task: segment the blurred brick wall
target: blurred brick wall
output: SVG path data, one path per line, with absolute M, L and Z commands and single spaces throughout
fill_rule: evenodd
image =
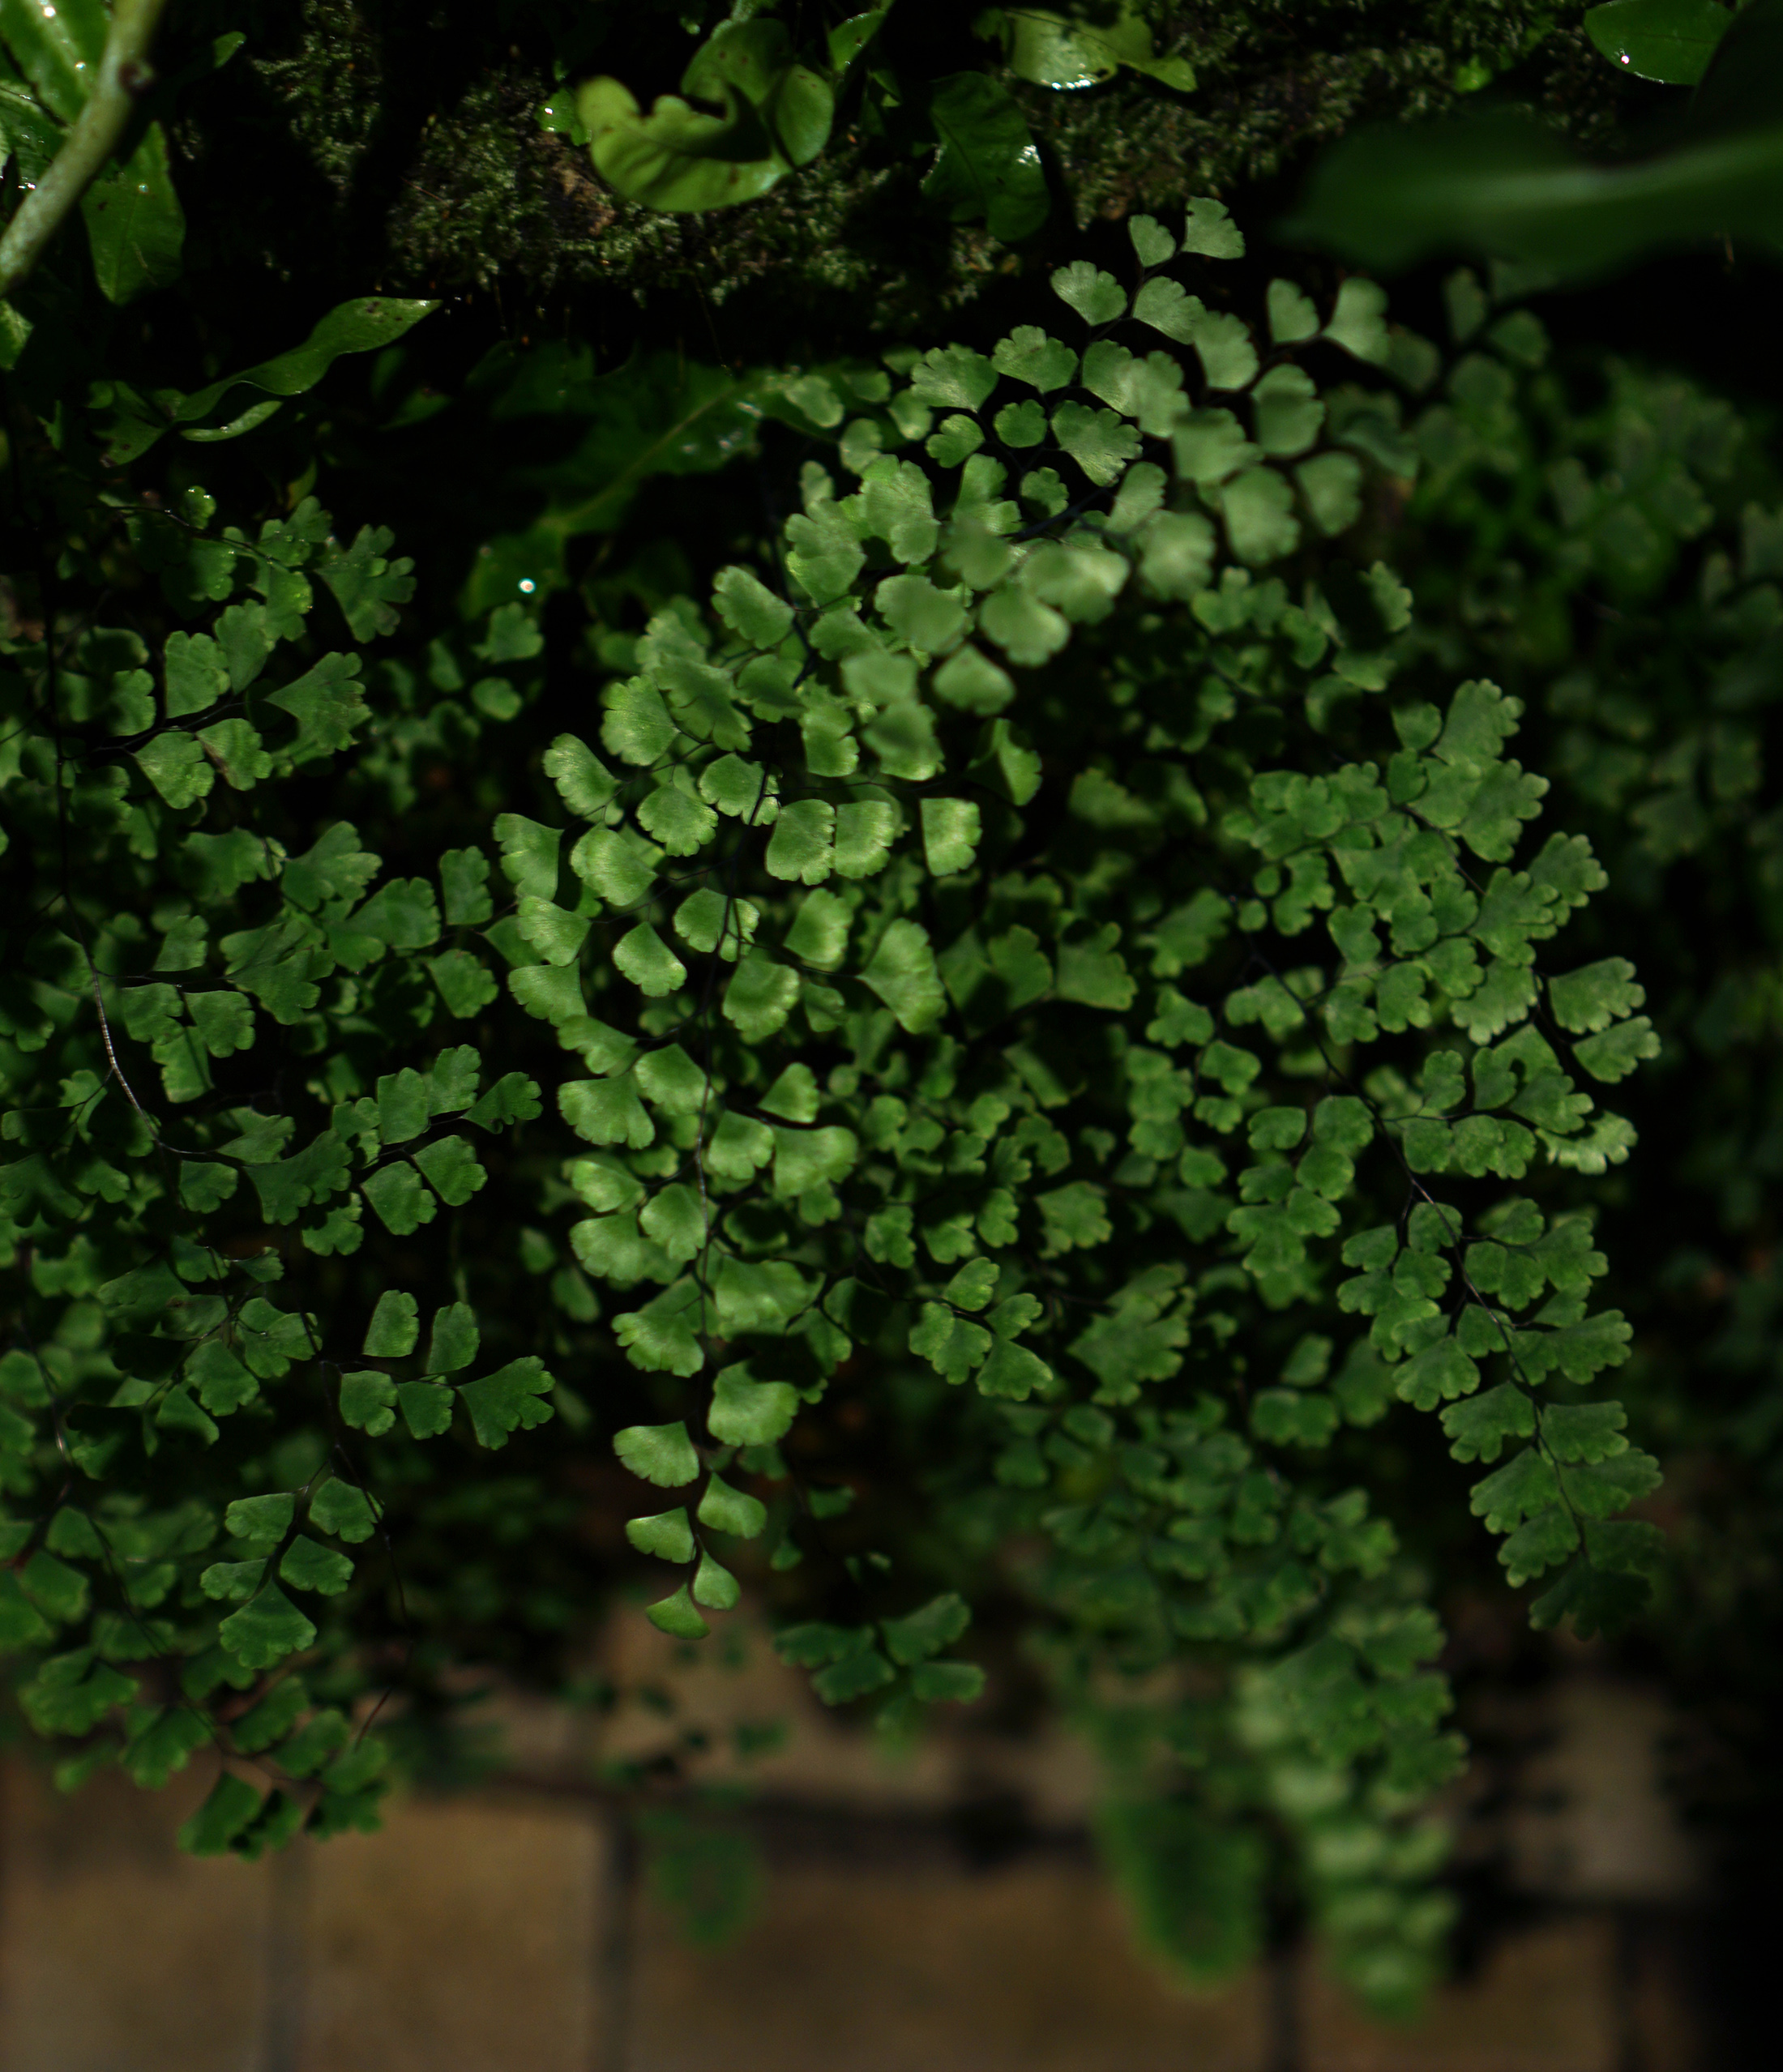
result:
M 685 1686 L 716 1725 L 778 1707 L 793 1732 L 758 1780 L 766 1796 L 751 1815 L 768 1871 L 749 1925 L 719 1948 L 694 1947 L 637 1878 L 609 1809 L 588 1787 L 591 1755 L 622 1749 L 644 1727 L 621 1715 L 591 1746 L 586 1720 L 547 1708 L 505 1706 L 513 1774 L 472 1794 L 396 1801 L 382 1835 L 300 1845 L 261 1865 L 182 1860 L 172 1835 L 211 1781 L 202 1757 L 165 1794 L 140 1794 L 113 1775 L 65 1800 L 21 1759 L 0 1770 L 0 2066 L 6 2072 L 1707 2072 L 1666 1922 L 1696 1873 L 1653 1781 L 1662 1716 L 1644 1695 L 1589 1682 L 1561 1687 L 1550 1743 L 1507 1826 L 1511 1863 L 1540 1901 L 1409 2030 L 1366 2022 L 1308 1960 L 1198 1997 L 1174 1989 L 1135 1954 L 1117 1898 L 1097 1872 L 1080 1825 L 1092 1781 L 1068 1745 L 1000 1749 L 961 1732 L 900 1767 L 759 1667 Z M 949 1808 L 987 1788 L 1019 1792 L 1039 1821 L 989 1863 L 963 1847 Z

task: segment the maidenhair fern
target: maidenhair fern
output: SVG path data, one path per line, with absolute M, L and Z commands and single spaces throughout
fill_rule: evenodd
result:
M 1614 1082 L 1655 1046 L 1626 961 L 1548 976 L 1535 957 L 1602 880 L 1584 841 L 1555 833 L 1511 867 L 1546 785 L 1506 756 L 1519 708 L 1488 682 L 1461 684 L 1442 704 L 1387 696 L 1409 598 L 1382 563 L 1289 590 L 1255 572 L 1354 519 L 1363 472 L 1301 369 L 1166 276 L 1147 271 L 1136 295 L 1082 263 L 1054 280 L 1089 333 L 1080 350 L 1029 327 L 984 356 L 956 347 L 899 357 L 903 385 L 840 437 L 853 493 L 814 465 L 785 537 L 785 597 L 741 566 L 717 577 L 710 619 L 665 613 L 639 644 L 639 673 L 609 689 L 599 746 L 564 735 L 545 758 L 579 837 L 511 814 L 497 824 L 528 960 L 508 984 L 588 1070 L 558 1092 L 563 1117 L 596 1149 L 568 1177 L 592 1213 L 572 1233 L 581 1262 L 611 1285 L 663 1284 L 615 1326 L 634 1365 L 697 1382 L 685 1420 L 620 1437 L 629 1465 L 668 1487 L 700 1474 L 688 1428 L 729 1446 L 772 1443 L 853 1344 L 907 1317 L 909 1346 L 947 1378 L 1015 1405 L 1014 1429 L 1045 1431 L 1084 1394 L 1156 1449 L 1189 1412 L 1145 1394 L 1178 1373 L 1211 1261 L 1235 1257 L 1264 1310 L 1289 1313 L 1318 1295 L 1322 1243 L 1358 1271 L 1336 1288 L 1339 1310 L 1374 1318 L 1329 1389 L 1312 1360 L 1251 1405 L 1259 1438 L 1315 1446 L 1382 1387 L 1442 1415 L 1460 1458 L 1496 1459 L 1507 1440 L 1533 1442 L 1479 1487 L 1518 1582 L 1582 1551 L 1538 1617 L 1622 1599 L 1627 1534 L 1597 1523 L 1650 1485 L 1614 1407 L 1541 1406 L 1550 1374 L 1584 1382 L 1621 1357 L 1626 1330 L 1585 1308 L 1597 1258 L 1586 1227 L 1465 1186 L 1521 1179 L 1538 1155 L 1600 1171 L 1628 1142 L 1565 1068 Z M 1248 1630 L 1238 1586 L 1174 1591 L 1190 1560 L 1162 1560 L 1132 1599 L 1142 1624 Z M 655 1616 L 690 1634 L 731 1587 L 710 1557 Z M 1374 290 L 1347 288 L 1324 333 L 1384 357 Z M 1111 333 L 1149 322 L 1198 350 L 1202 395 L 1172 353 L 1137 354 Z M 1316 335 L 1311 305 L 1278 283 L 1277 335 Z M 1237 250 L 1234 233 L 1203 213 L 1190 248 Z M 1139 1471 L 1169 1507 L 1168 1447 Z M 894 1677 L 862 1633 L 861 1687 Z M 1140 218 L 1135 246 L 1165 259 L 1174 241 Z
M 1435 1420 L 1537 1621 L 1597 1632 L 1638 1604 L 1657 1534 L 1619 1515 L 1657 1476 L 1592 1383 L 1626 1355 L 1627 1327 L 1588 1301 L 1602 1265 L 1588 1220 L 1520 1190 L 1544 1166 L 1601 1174 L 1631 1139 L 1593 1095 L 1656 1049 L 1632 967 L 1619 955 L 1571 969 L 1563 931 L 1604 878 L 1581 836 L 1537 827 L 1547 784 L 1512 758 L 1520 705 L 1422 643 L 1373 507 L 1416 464 L 1380 370 L 1422 371 L 1371 284 L 1348 280 L 1328 306 L 1278 280 L 1257 327 L 1229 307 L 1217 263 L 1244 250 L 1223 208 L 1197 202 L 1179 233 L 1135 218 L 1132 279 L 1079 261 L 1056 272 L 1057 322 L 784 382 L 784 395 L 834 442 L 777 537 L 654 617 L 589 718 L 543 751 L 555 798 L 392 869 L 316 802 L 338 757 L 370 786 L 425 735 L 463 758 L 524 709 L 545 642 L 520 603 L 366 672 L 360 645 L 396 634 L 412 574 L 376 527 L 345 543 L 310 495 L 248 536 L 204 493 L 130 498 L 81 438 L 28 455 L 37 513 L 65 531 L 37 577 L 43 622 L 6 642 L 6 814 L 16 901 L 0 1004 L 8 1107 L 0 1188 L 24 1294 L 2 1364 L 0 1643 L 32 1662 L 19 1702 L 78 1773 L 113 1759 L 150 1784 L 214 1741 L 227 1759 L 189 1843 L 243 1850 L 374 1818 L 383 1744 L 352 1713 L 390 1672 L 391 1600 L 358 1570 L 403 1552 L 387 1520 L 447 1446 L 493 1449 L 562 1411 L 565 1444 L 593 1415 L 624 1470 L 659 1492 L 625 1529 L 662 1579 L 650 1617 L 689 1640 L 738 1603 L 752 1541 L 780 1573 L 818 1556 L 846 1495 L 789 1473 L 801 1414 L 847 1374 L 930 1420 L 930 1540 L 958 1556 L 948 1588 L 895 1548 L 840 1556 L 850 1611 L 777 1635 L 828 1702 L 866 1699 L 889 1726 L 980 1690 L 969 1602 L 990 1564 L 1030 1605 L 1035 1651 L 1092 1732 L 1139 1734 L 1175 1763 L 1157 1833 L 1224 1834 L 1229 1878 L 1253 1890 L 1256 1806 L 1302 1837 L 1304 1877 L 1353 1978 L 1384 2000 L 1416 1984 L 1446 1916 L 1427 1884 L 1442 1843 L 1418 1809 L 1458 1762 L 1435 1618 L 1370 1482 L 1367 1431 L 1396 1397 Z M 546 1363 L 511 1298 L 494 1304 L 458 1234 L 494 1160 L 524 1213 L 563 1311 L 623 1355 Z M 1137 1726 L 1106 1701 L 1109 1672 L 1162 1673 Z M 616 1431 L 601 1405 L 648 1391 L 659 1410 Z M 1111 1849 L 1144 1852 L 1144 1816 L 1111 1814 Z

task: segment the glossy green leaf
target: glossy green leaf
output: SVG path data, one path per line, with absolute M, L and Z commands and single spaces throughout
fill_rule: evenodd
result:
M 151 123 L 129 160 L 96 179 L 82 196 L 81 207 L 87 226 L 96 281 L 108 300 L 121 305 L 174 280 L 181 271 L 186 220 L 171 178 L 165 134 L 159 122 Z
M 317 323 L 301 345 L 189 395 L 165 391 L 156 396 L 175 425 L 190 425 L 207 417 L 233 387 L 242 385 L 257 387 L 281 399 L 306 392 L 320 381 L 336 359 L 344 355 L 378 350 L 394 343 L 438 305 L 429 300 L 402 300 L 365 297 L 339 305 Z
M 1037 231 L 1049 213 L 1049 197 L 1039 155 L 1020 109 L 1005 88 L 983 73 L 965 71 L 937 80 L 929 92 L 928 112 L 941 148 L 921 186 L 924 199 L 953 223 L 983 220 L 991 234 L 1007 243 L 1018 242 Z
M 1151 76 L 1179 92 L 1192 92 L 1195 83 L 1194 70 L 1185 58 L 1157 58 L 1150 27 L 1139 8 L 1122 4 L 1107 21 L 1073 18 L 1051 10 L 1020 6 L 1003 11 L 1009 28 L 1009 65 L 1017 77 L 1058 91 L 1087 88 L 1110 79 L 1122 65 Z
M 821 151 L 828 135 L 834 107 L 831 88 L 821 77 L 792 62 L 792 36 L 784 25 L 767 19 L 729 22 L 720 27 L 691 61 L 682 82 L 682 92 L 711 102 L 720 100 L 727 86 L 748 99 L 756 108 L 777 149 L 794 165 L 807 164 Z
M 831 66 L 838 75 L 846 70 L 857 58 L 875 36 L 891 10 L 892 0 L 884 0 L 884 4 L 847 19 L 827 30 L 827 45 Z
M 1734 17 L 1730 9 L 1712 0 L 1610 0 L 1588 10 L 1584 19 L 1586 32 L 1606 59 L 1641 78 L 1665 83 L 1693 86 L 1700 79 Z
M 592 160 L 600 175 L 626 198 L 661 211 L 697 212 L 754 199 L 769 190 L 790 169 L 775 148 L 755 107 L 734 90 L 726 95 L 724 113 L 709 113 L 674 96 L 661 96 L 647 117 L 631 92 L 614 79 L 590 80 L 577 91 L 577 118 L 588 138 Z
M 105 48 L 107 25 L 101 0 L 73 0 L 62 6 L 42 4 L 42 0 L 6 0 L 0 6 L 0 33 L 24 74 L 45 106 L 64 123 L 73 123 L 88 99 L 92 74 Z
M 788 31 L 776 21 L 759 19 L 725 24 L 696 53 L 682 79 L 682 96 L 662 96 L 647 116 L 628 89 L 610 77 L 588 80 L 575 93 L 575 112 L 598 173 L 622 194 L 652 209 L 676 212 L 700 211 L 755 199 L 775 186 L 789 171 L 818 156 L 827 138 L 834 111 L 832 89 L 819 76 L 791 62 Z M 712 113 L 695 102 L 717 104 L 723 112 Z

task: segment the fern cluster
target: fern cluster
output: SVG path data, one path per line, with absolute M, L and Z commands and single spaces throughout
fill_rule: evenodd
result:
M 189 1844 L 242 1851 L 374 1818 L 387 1744 L 353 1714 L 403 1671 L 392 1649 L 463 1647 L 494 1583 L 404 1581 L 405 1538 L 549 1523 L 537 1485 L 492 1480 L 481 1455 L 548 1421 L 530 1461 L 595 1428 L 649 1495 L 625 1530 L 663 1579 L 649 1616 L 690 1640 L 759 1579 L 832 1564 L 776 1643 L 832 1704 L 864 1700 L 889 1728 L 979 1691 L 971 1605 L 1019 1596 L 1030 1647 L 1066 1702 L 1169 1803 L 1110 1826 L 1116 1860 L 1186 1827 L 1223 1900 L 1178 1954 L 1211 1967 L 1249 1946 L 1263 1813 L 1297 1838 L 1303 1882 L 1351 1977 L 1383 2001 L 1416 1989 L 1447 1918 L 1428 1882 L 1443 1841 L 1419 1809 L 1458 1763 L 1435 1619 L 1355 1441 L 1398 1399 L 1437 1418 L 1514 1584 L 1543 1579 L 1534 1617 L 1597 1632 L 1638 1603 L 1657 1534 L 1620 1514 L 1657 1476 L 1590 1383 L 1626 1355 L 1627 1327 L 1589 1301 L 1604 1262 L 1585 1215 L 1526 1192 L 1545 1168 L 1601 1174 L 1632 1134 L 1593 1098 L 1657 1047 L 1626 959 L 1570 959 L 1556 940 L 1605 881 L 1584 837 L 1533 830 L 1548 784 L 1511 758 L 1520 700 L 1456 671 L 1364 533 L 1420 458 L 1382 370 L 1416 387 L 1435 358 L 1355 280 L 1327 308 L 1278 280 L 1258 328 L 1228 307 L 1219 266 L 1244 247 L 1223 208 L 1197 202 L 1179 233 L 1135 218 L 1132 278 L 1063 267 L 1058 326 L 780 378 L 786 414 L 831 443 L 778 538 L 583 660 L 621 670 L 544 751 L 537 813 L 462 816 L 454 844 L 405 832 L 429 758 L 473 771 L 486 742 L 537 707 L 545 632 L 524 603 L 418 642 L 400 627 L 413 574 L 377 528 L 344 543 L 313 496 L 245 530 L 196 485 L 163 496 L 122 487 L 113 414 L 19 440 L 15 477 L 45 556 L 17 592 L 3 684 L 12 927 L 0 1001 L 7 1111 L 1 1188 L 19 1291 L 4 1388 L 0 1643 L 29 1663 L 19 1702 L 77 1775 L 113 1760 L 152 1785 L 211 1743 L 224 1759 Z M 841 1389 L 921 1438 L 930 1516 L 914 1540 L 833 1536 L 852 1492 L 799 1471 L 801 1429 Z M 1511 316 L 1453 377 L 1459 397 L 1514 382 L 1532 320 Z M 337 811 L 357 793 L 404 852 L 399 874 Z M 497 1254 L 520 1249 L 552 1300 L 531 1316 Z M 1426 412 L 1417 441 L 1442 476 L 1441 423 Z

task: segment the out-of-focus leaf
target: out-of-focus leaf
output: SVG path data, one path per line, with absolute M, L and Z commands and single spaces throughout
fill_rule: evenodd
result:
M 1589 164 L 1555 134 L 1512 115 L 1497 113 L 1449 125 L 1362 130 L 1342 141 L 1315 166 L 1298 214 L 1282 227 L 1283 234 L 1383 270 L 1397 270 L 1435 250 L 1460 250 L 1545 267 L 1555 275 L 1588 276 L 1607 272 L 1648 250 L 1731 237 L 1774 246 L 1783 242 L 1783 0 L 1750 0 L 1722 36 L 1670 147 L 1647 158 L 1613 165 Z
M 1281 228 L 1285 237 L 1325 247 L 1380 271 L 1398 271 L 1436 251 L 1458 250 L 1546 266 L 1561 274 L 1588 276 L 1606 272 L 1652 249 L 1726 236 L 1783 244 L 1783 117 L 1768 127 L 1695 139 L 1647 160 L 1616 166 L 1589 165 L 1556 135 L 1512 116 L 1493 115 L 1437 127 L 1367 130 L 1345 140 L 1315 168 L 1298 212 Z
M 1174 1971 L 1192 1983 L 1229 1976 L 1252 1956 L 1261 1942 L 1263 1856 L 1259 1839 L 1246 1831 L 1216 1824 L 1197 1809 L 1179 1801 L 1140 1801 L 1114 1803 L 1104 1809 L 1098 1823 L 1104 1855 L 1130 1906 L 1144 1941 Z
M 609 374 L 562 382 L 534 402 L 530 361 L 517 362 L 491 408 L 497 418 L 558 413 L 586 421 L 579 438 L 572 432 L 562 458 L 538 468 L 513 470 L 515 488 L 544 496 L 547 508 L 531 526 L 490 539 L 481 551 L 465 592 L 465 609 L 475 614 L 513 599 L 523 583 L 545 591 L 562 583 L 566 544 L 576 536 L 617 529 L 644 482 L 655 476 L 704 473 L 721 467 L 750 446 L 757 435 L 771 375 L 714 368 L 665 350 L 635 359 Z
M 73 123 L 86 104 L 106 40 L 108 23 L 104 0 L 61 0 L 61 5 L 45 6 L 41 0 L 0 0 L 0 36 L 45 107 L 64 123 Z

